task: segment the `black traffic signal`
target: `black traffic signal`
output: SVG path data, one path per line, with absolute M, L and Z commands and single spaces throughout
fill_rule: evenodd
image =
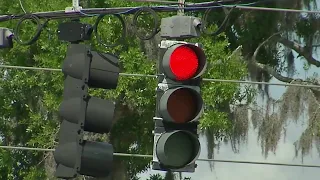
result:
M 205 72 L 207 64 L 205 55 L 199 44 L 193 44 L 181 41 L 163 40 L 160 45 L 160 50 L 162 55 L 158 65 L 159 75 L 157 93 L 157 106 L 156 111 L 154 136 L 153 167 L 154 170 L 167 170 L 185 172 L 194 172 L 196 166 L 195 161 L 199 156 L 201 147 L 198 139 L 197 128 L 199 123 L 199 119 L 203 112 L 203 101 L 200 92 L 201 75 Z
M 113 146 L 107 143 L 87 141 L 83 137 L 83 131 L 98 133 L 107 133 L 110 131 L 114 113 L 115 105 L 112 101 L 100 99 L 96 97 L 91 97 L 88 93 L 89 86 L 93 88 L 116 89 L 119 75 L 118 58 L 110 54 L 94 52 L 89 49 L 86 45 L 80 44 L 71 44 L 68 46 L 66 58 L 63 64 L 62 70 L 65 76 L 64 85 L 63 100 L 60 106 L 59 114 L 63 119 L 60 127 L 59 136 L 59 143 L 54 153 L 54 157 L 57 164 L 55 176 L 61 178 L 73 178 L 80 174 L 96 177 L 106 177 L 110 172 L 113 159 Z

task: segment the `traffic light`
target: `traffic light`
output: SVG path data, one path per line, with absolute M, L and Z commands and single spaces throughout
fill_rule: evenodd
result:
M 73 178 L 80 174 L 96 177 L 106 177 L 110 174 L 113 158 L 113 146 L 107 143 L 101 142 L 94 142 L 83 139 L 84 131 L 99 133 L 109 133 L 114 115 L 115 104 L 111 101 L 102 99 L 95 97 L 91 97 L 88 93 L 89 86 L 93 88 L 116 89 L 119 75 L 118 58 L 110 54 L 95 52 L 85 45 L 81 44 L 71 44 L 68 46 L 66 58 L 63 64 L 62 70 L 65 76 L 64 83 L 63 100 L 60 106 L 59 113 L 63 120 L 60 127 L 59 136 L 59 143 L 54 153 L 54 157 L 57 165 L 55 176 L 61 178 Z
M 203 101 L 200 92 L 201 75 L 205 72 L 207 64 L 206 58 L 204 52 L 199 44 L 195 44 L 179 41 L 163 40 L 160 45 L 161 58 L 158 65 L 159 75 L 157 91 L 157 102 L 155 122 L 153 160 L 152 169 L 157 170 L 184 172 L 194 172 L 196 166 L 195 161 L 199 156 L 201 147 L 198 139 L 197 128 L 199 123 L 199 119 L 203 112 Z

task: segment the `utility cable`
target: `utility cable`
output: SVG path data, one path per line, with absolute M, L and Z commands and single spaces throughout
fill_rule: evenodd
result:
M 0 68 L 17 69 L 31 70 L 48 71 L 55 71 L 62 72 L 62 69 L 48 68 L 31 67 L 21 66 L 16 66 L 4 65 L 0 65 Z M 144 77 L 148 77 L 155 78 L 158 76 L 154 75 L 137 74 L 131 73 L 119 73 L 119 75 L 124 76 L 131 76 Z
M 237 9 L 250 10 L 274 11 L 283 12 L 299 13 L 316 14 L 320 13 L 320 11 L 310 10 L 287 9 L 281 8 L 272 8 L 253 6 L 248 6 L 255 4 L 260 3 L 258 2 L 255 3 L 243 4 L 225 5 L 222 6 L 229 8 L 233 8 L 235 5 Z M 118 7 L 116 8 L 92 8 L 82 9 L 81 12 L 88 14 L 114 14 L 118 13 L 125 14 L 130 14 L 134 13 L 142 7 Z M 78 12 L 69 12 L 67 13 L 63 10 L 57 10 L 59 11 L 41 12 L 36 12 L 31 14 L 36 15 L 40 18 L 49 18 L 54 19 L 65 18 L 82 17 L 87 16 Z M 194 11 L 222 7 L 217 5 L 212 7 L 211 4 L 218 2 L 207 2 L 205 3 L 195 3 L 190 5 L 186 4 L 185 7 L 181 7 L 186 11 Z M 155 6 L 149 7 L 158 12 L 168 12 L 177 11 L 180 7 L 176 5 L 170 6 Z M 0 22 L 9 20 L 14 19 L 19 19 L 24 15 L 0 15 Z
M 170 4 L 182 4 L 179 2 L 170 1 L 158 0 L 129 0 L 135 2 L 139 2 L 146 3 L 147 2 L 151 3 L 155 3 Z
M 159 25 L 159 17 L 156 12 L 152 9 L 148 7 L 144 7 L 140 9 L 134 14 L 133 20 L 133 24 L 134 30 L 139 39 L 144 40 L 148 40 L 152 38 L 159 32 L 160 32 Z M 153 18 L 153 25 L 154 27 L 152 31 L 149 35 L 146 36 L 144 35 L 148 33 L 139 33 L 138 30 L 138 17 L 145 12 L 146 12 L 150 14 Z
M 316 165 L 306 164 L 308 165 L 298 164 L 280 163 L 259 162 L 251 161 L 244 161 L 228 160 L 210 159 L 198 158 L 197 161 L 217 162 L 228 163 L 234 163 L 247 164 L 264 165 L 283 166 L 303 167 L 316 168 L 320 168 L 320 165 Z M 7 146 L 0 146 L 0 148 L 5 149 L 13 149 L 22 150 L 41 151 L 46 151 L 46 152 L 50 151 L 52 152 L 56 150 L 54 149 L 36 148 L 23 147 Z M 134 157 L 151 158 L 154 156 L 152 155 L 135 154 L 121 153 L 113 153 L 114 156 L 130 157 Z
M 107 14 L 103 14 L 98 17 L 93 28 L 94 28 L 95 34 L 97 39 L 99 43 L 106 47 L 114 47 L 119 45 L 125 40 L 126 36 L 126 25 L 124 19 L 120 16 L 122 15 L 116 14 L 111 14 L 114 16 L 120 21 L 122 27 L 122 31 L 121 36 L 114 44 L 107 44 L 103 42 L 98 32 L 98 26 L 101 21 L 105 16 Z
M 81 10 L 79 13 L 85 16 L 94 16 L 98 15 L 99 16 L 94 26 L 94 30 L 96 34 L 97 39 L 99 43 L 106 47 L 114 47 L 119 45 L 125 39 L 126 33 L 126 25 L 123 19 L 119 14 L 127 14 L 134 13 L 133 26 L 138 37 L 143 40 L 148 40 L 155 36 L 161 30 L 158 29 L 159 19 L 155 10 L 150 7 L 136 7 L 131 9 L 125 10 L 121 12 L 116 13 L 112 14 L 117 17 L 121 23 L 122 27 L 122 32 L 121 36 L 118 41 L 113 44 L 108 44 L 104 43 L 99 35 L 98 30 L 98 24 L 103 18 L 106 14 L 89 14 Z M 263 1 L 256 2 L 252 3 L 242 4 L 228 5 L 218 2 L 206 2 L 207 7 L 203 2 L 201 7 L 196 3 L 190 6 L 190 8 L 205 8 L 206 10 L 205 14 L 203 18 L 203 24 L 200 29 L 206 34 L 213 35 L 218 35 L 224 30 L 229 19 L 229 17 L 234 8 L 246 5 L 243 7 L 247 7 L 249 5 L 253 5 Z M 20 19 L 15 30 L 14 34 L 14 38 L 19 44 L 26 45 L 30 45 L 37 41 L 43 29 L 47 24 L 48 20 L 43 24 L 41 24 L 39 18 L 43 18 L 39 15 L 31 14 L 24 14 Z M 216 31 L 212 33 L 208 33 L 206 30 L 206 26 L 207 20 L 209 14 L 213 8 L 224 8 L 224 11 L 227 6 L 232 6 L 232 9 L 226 13 L 226 16 L 220 27 Z M 137 19 L 143 11 L 149 12 L 154 18 L 154 28 L 152 32 L 149 36 L 145 36 L 138 32 Z M 22 41 L 19 36 L 19 32 L 21 23 L 28 19 L 30 19 L 37 24 L 37 30 L 33 38 L 26 42 Z M 172 8 L 175 6 L 157 6 L 160 8 Z M 56 18 L 53 14 L 49 19 Z M 76 12 L 71 12 L 69 14 L 78 13 Z M 208 6 L 213 4 L 217 6 Z M 13 20 L 16 16 L 11 17 Z M 186 9 L 189 7 L 184 7 L 182 8 Z M 237 2 L 235 1 L 227 1 L 230 2 Z M 99 9 L 98 7 L 93 9 Z M 174 8 L 179 8 L 178 6 Z M 0 19 L 1 20 L 2 15 Z
M 23 16 L 22 17 L 17 24 L 16 28 L 14 30 L 14 38 L 19 44 L 24 45 L 30 45 L 37 41 L 40 36 L 43 29 L 45 27 L 49 20 L 46 20 L 42 25 L 39 18 L 35 15 L 31 14 L 27 14 Z M 37 27 L 37 29 L 34 36 L 28 41 L 25 42 L 21 40 L 19 33 L 21 26 L 24 21 L 29 20 L 29 19 L 34 23 L 36 23 Z
M 227 12 L 225 11 L 228 11 L 224 9 L 225 13 L 225 17 L 222 23 L 219 28 L 215 31 L 211 33 L 206 30 L 206 29 L 208 25 L 208 19 L 210 12 L 214 9 L 210 8 L 212 9 L 207 9 L 205 12 L 203 17 L 202 18 L 202 22 L 203 24 L 201 25 L 201 29 L 204 33 L 205 34 L 209 35 L 214 36 L 218 35 L 223 32 L 223 31 L 226 27 L 229 20 L 229 18 L 232 12 L 235 8 L 236 7 L 235 5 L 232 9 Z M 222 4 L 221 6 L 223 7 Z
M 237 4 L 242 3 L 243 0 L 223 0 L 221 1 L 211 1 L 198 3 L 190 2 L 186 2 L 182 4 L 185 6 L 190 6 L 194 5 L 201 6 L 210 6 L 220 4 Z M 174 1 L 156 0 L 128 0 L 130 1 L 137 2 L 141 2 L 146 3 L 144 2 L 155 3 L 172 4 L 182 5 L 180 4 L 182 3 Z M 254 2 L 254 4 L 267 3 L 265 2 L 276 1 L 274 0 L 264 0 L 262 1 Z
M 239 9 L 248 10 L 253 10 L 268 11 L 283 12 L 296 13 L 300 13 L 315 14 L 319 14 L 320 12 L 320 11 L 316 10 L 303 10 L 293 9 L 277 8 L 258 7 L 252 6 L 233 5 L 222 5 L 225 7 L 232 8 L 235 6 L 236 6 L 235 8 Z
M 248 84 L 255 84 L 266 85 L 285 86 L 299 87 L 312 88 L 320 88 L 320 85 L 316 85 L 300 84 L 282 83 L 275 83 L 265 82 L 249 81 L 233 80 L 217 79 L 207 78 L 203 78 L 202 81 L 213 82 L 231 83 Z M 62 71 L 61 69 L 47 68 L 32 67 L 20 66 L 1 65 L 0 64 L 0 68 L 16 69 L 33 70 L 52 71 Z M 141 74 L 123 73 L 119 73 L 120 76 L 125 76 L 132 77 L 130 76 L 141 77 L 145 77 L 156 78 L 159 76 L 155 75 Z

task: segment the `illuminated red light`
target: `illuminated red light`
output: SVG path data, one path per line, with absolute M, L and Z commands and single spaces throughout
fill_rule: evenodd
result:
M 178 80 L 186 80 L 191 78 L 194 76 L 198 69 L 199 64 L 198 62 L 199 60 L 197 55 L 192 48 L 190 48 L 187 46 L 181 46 L 176 49 L 173 52 L 170 57 L 170 68 L 172 72 L 175 76 L 177 81 Z

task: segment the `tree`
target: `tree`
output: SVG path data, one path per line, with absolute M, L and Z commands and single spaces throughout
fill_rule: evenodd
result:
M 249 75 L 248 79 L 267 82 L 273 77 L 280 81 L 288 83 L 307 84 L 311 84 L 318 85 L 319 83 L 317 75 L 308 77 L 304 79 L 294 79 L 295 70 L 294 63 L 300 60 L 304 62 L 306 71 L 312 66 L 318 68 L 320 64 L 313 54 L 317 51 L 319 40 L 319 17 L 315 14 L 292 13 L 286 12 L 248 11 L 236 10 L 235 8 L 230 15 L 229 26 L 225 28 L 227 37 L 229 39 L 231 50 L 241 46 L 243 54 L 248 65 Z M 258 88 L 266 98 L 268 103 L 264 110 L 256 106 L 253 109 L 252 117 L 254 126 L 259 130 L 259 137 L 264 154 L 267 158 L 268 152 L 275 152 L 277 144 L 286 123 L 291 118 L 297 120 L 299 115 L 304 111 L 305 104 L 309 115 L 308 123 L 308 127 L 303 133 L 299 141 L 295 143 L 297 155 L 301 153 L 303 156 L 308 154 L 312 147 L 312 142 L 316 142 L 316 146 L 319 147 L 319 121 L 317 108 L 318 106 L 319 90 L 312 88 L 307 89 L 303 88 L 289 87 L 286 92 L 280 100 L 276 101 L 269 97 L 267 84 L 266 86 L 258 86 Z M 279 1 L 260 3 L 261 6 L 294 9 L 316 9 L 318 4 L 313 0 L 296 0 L 292 1 Z M 248 118 L 240 118 L 238 115 L 239 126 L 234 126 L 240 131 L 246 132 L 248 128 Z M 209 19 L 214 23 L 219 23 L 224 17 L 211 15 Z M 251 107 L 245 105 L 240 112 L 244 115 Z M 261 119 L 261 114 L 265 115 Z

